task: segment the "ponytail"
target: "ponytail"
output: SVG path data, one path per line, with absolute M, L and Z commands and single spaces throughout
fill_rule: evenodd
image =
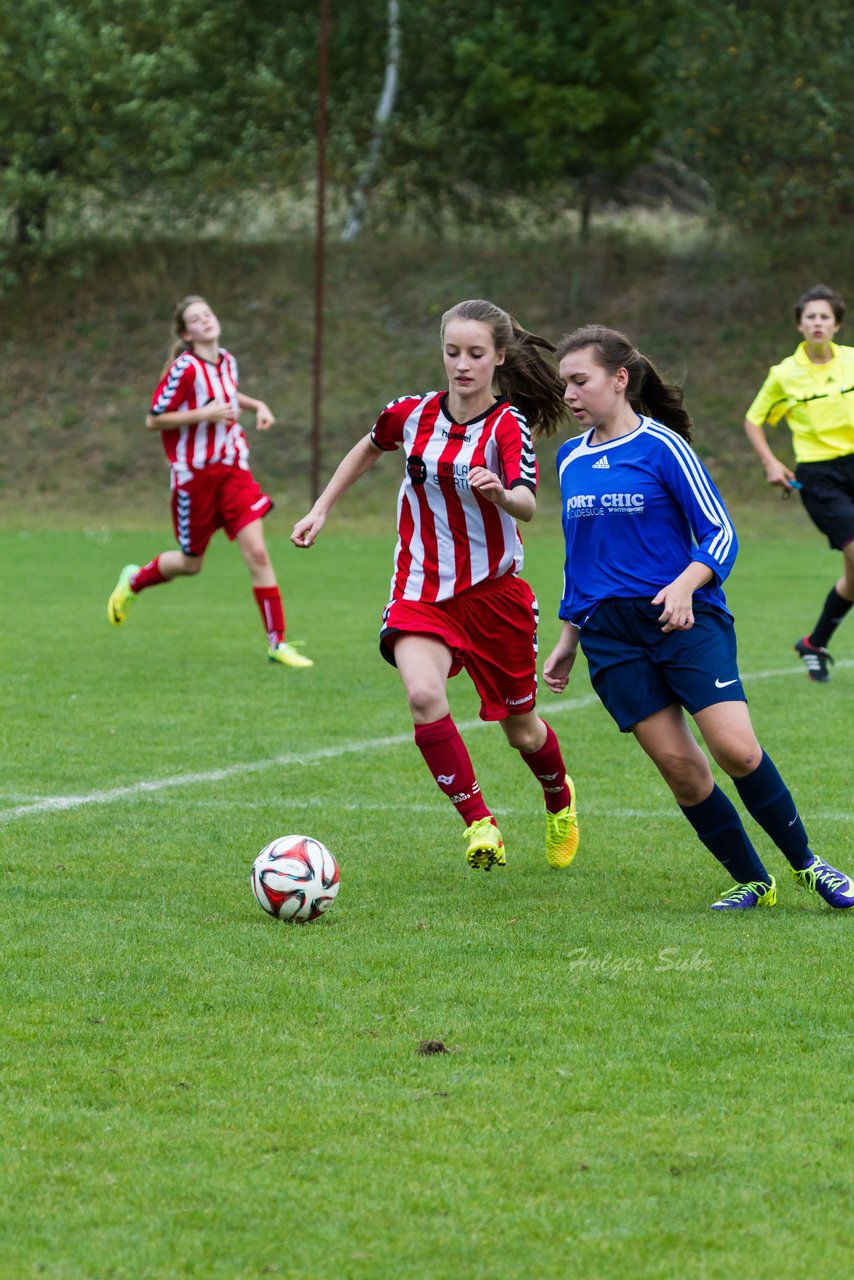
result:
M 552 363 L 541 355 L 541 351 L 554 352 L 554 345 L 549 341 L 523 328 L 510 316 L 514 340 L 505 350 L 505 362 L 497 369 L 496 380 L 503 395 L 524 414 L 530 426 L 534 439 L 554 435 L 565 420 L 566 406 L 563 395 L 563 386 Z
M 556 356 L 559 362 L 567 353 L 590 347 L 595 349 L 597 362 L 611 375 L 621 368 L 625 368 L 628 375 L 626 397 L 632 408 L 640 414 L 651 417 L 674 431 L 687 442 L 691 443 L 693 422 L 683 405 L 684 393 L 680 387 L 665 382 L 651 360 L 635 349 L 624 334 L 600 325 L 587 325 L 562 338 L 557 345 Z
M 459 303 L 443 314 L 441 326 L 442 341 L 447 323 L 455 319 L 473 320 L 484 324 L 490 330 L 496 349 L 504 352 L 504 363 L 496 369 L 496 381 L 503 396 L 525 416 L 534 439 L 554 435 L 565 418 L 566 406 L 563 397 L 563 386 L 552 362 L 540 352 L 554 353 L 554 346 L 546 339 L 527 331 L 511 316 L 491 302 L 479 298 Z

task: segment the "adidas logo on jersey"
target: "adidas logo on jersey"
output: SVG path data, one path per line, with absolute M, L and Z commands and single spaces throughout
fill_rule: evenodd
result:
M 604 456 L 594 463 L 592 469 L 610 469 L 608 460 L 607 455 L 602 455 Z

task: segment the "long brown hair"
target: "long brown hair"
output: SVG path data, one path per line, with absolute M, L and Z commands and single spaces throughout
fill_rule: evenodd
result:
M 526 330 L 509 314 L 491 302 L 481 299 L 470 299 L 457 304 L 442 315 L 441 338 L 443 342 L 447 324 L 454 319 L 475 320 L 489 327 L 496 350 L 504 351 L 504 363 L 496 369 L 496 380 L 502 395 L 525 416 L 534 438 L 553 436 L 565 418 L 566 408 L 563 398 L 563 387 L 552 362 L 543 355 L 543 351 L 554 352 L 553 343 Z
M 653 418 L 674 431 L 690 443 L 692 436 L 693 421 L 683 406 L 684 393 L 679 386 L 665 382 L 651 361 L 636 349 L 624 334 L 601 325 L 592 324 L 579 328 L 560 339 L 555 350 L 558 363 L 568 353 L 591 347 L 595 352 L 597 363 L 610 374 L 615 374 L 619 368 L 625 368 L 628 375 L 626 394 L 628 401 L 636 412 Z

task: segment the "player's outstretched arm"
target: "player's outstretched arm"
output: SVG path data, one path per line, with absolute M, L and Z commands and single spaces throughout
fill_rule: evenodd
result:
M 328 513 L 342 495 L 366 472 L 373 466 L 384 451 L 375 446 L 369 433 L 359 441 L 342 460 L 325 488 L 310 511 L 295 524 L 290 540 L 297 548 L 309 548 L 324 525 Z

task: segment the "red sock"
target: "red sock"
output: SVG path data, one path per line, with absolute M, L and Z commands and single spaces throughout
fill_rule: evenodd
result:
M 539 780 L 543 789 L 546 808 L 549 812 L 557 812 L 570 804 L 571 799 L 570 790 L 566 783 L 566 769 L 557 738 L 550 726 L 543 720 L 547 732 L 545 742 L 537 751 L 528 753 L 520 751 L 521 758 Z
M 148 588 L 171 580 L 162 574 L 159 567 L 159 555 L 137 571 L 131 578 L 129 584 L 133 592 L 137 593 Z
M 415 742 L 441 790 L 448 796 L 467 826 L 482 818 L 492 816 L 482 797 L 469 755 L 452 717 L 448 714 L 440 720 L 427 724 L 415 725 Z
M 282 600 L 278 586 L 253 588 L 253 593 L 261 615 L 271 649 L 275 647 L 285 640 L 285 623 Z

